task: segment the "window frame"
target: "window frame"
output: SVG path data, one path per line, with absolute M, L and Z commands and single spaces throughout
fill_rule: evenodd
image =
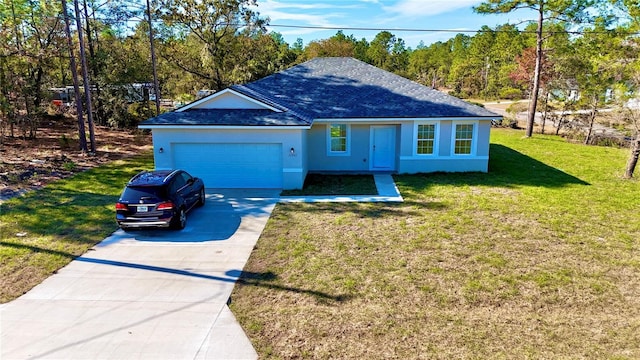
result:
M 459 156 L 464 157 L 475 156 L 476 152 L 478 133 L 478 121 L 452 121 L 451 138 L 451 156 Z M 470 125 L 473 127 L 471 133 L 471 139 L 458 139 L 456 135 L 458 125 Z M 470 153 L 456 153 L 456 142 L 457 140 L 471 141 L 470 146 Z
M 327 156 L 350 156 L 351 150 L 351 125 L 344 123 L 330 123 L 326 125 L 327 151 Z M 332 150 L 332 139 L 338 139 L 343 137 L 336 138 L 332 137 L 331 131 L 333 126 L 345 126 L 345 151 L 338 151 Z
M 414 125 L 413 148 L 413 152 L 414 156 L 425 157 L 429 157 L 438 156 L 439 152 L 438 150 L 439 148 L 440 126 L 439 122 L 429 121 L 431 122 L 415 122 Z M 419 134 L 419 127 L 422 125 L 434 125 L 433 152 L 428 154 L 422 154 L 418 152 L 419 146 L 418 146 L 420 139 L 418 138 Z

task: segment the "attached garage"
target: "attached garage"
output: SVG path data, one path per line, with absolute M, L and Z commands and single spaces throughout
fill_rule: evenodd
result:
M 173 157 L 173 168 L 185 169 L 193 175 L 203 179 L 207 188 L 283 188 L 282 144 L 246 143 L 173 143 L 171 153 Z

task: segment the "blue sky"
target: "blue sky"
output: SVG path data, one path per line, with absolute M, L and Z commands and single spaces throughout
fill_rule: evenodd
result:
M 296 0 L 258 0 L 257 10 L 262 17 L 269 17 L 272 25 L 284 25 L 341 28 L 416 29 L 451 30 L 451 32 L 405 32 L 393 30 L 388 30 L 405 41 L 406 46 L 414 48 L 422 41 L 427 45 L 437 41 L 443 41 L 454 37 L 457 32 L 480 29 L 483 24 L 493 28 L 497 25 L 508 23 L 516 24 L 535 18 L 530 12 L 522 11 L 507 14 L 485 15 L 473 13 L 472 7 L 483 2 L 476 0 Z M 305 45 L 314 40 L 325 39 L 334 35 L 338 29 L 325 30 L 281 27 L 273 26 L 269 30 L 279 32 L 289 44 L 293 44 L 297 38 L 302 38 Z M 344 34 L 353 35 L 358 39 L 365 37 L 370 42 L 380 30 L 368 31 L 344 29 Z

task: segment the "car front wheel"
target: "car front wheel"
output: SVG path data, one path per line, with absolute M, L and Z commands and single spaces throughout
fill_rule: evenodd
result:
M 200 194 L 198 202 L 198 206 L 204 206 L 206 200 L 206 196 L 205 191 L 203 188 L 200 192 Z
M 186 225 L 186 214 L 185 210 L 181 208 L 181 210 L 180 208 L 172 221 L 173 222 L 172 227 L 179 230 L 184 229 Z

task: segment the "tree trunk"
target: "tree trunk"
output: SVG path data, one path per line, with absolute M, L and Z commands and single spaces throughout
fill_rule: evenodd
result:
M 32 97 L 33 95 L 33 101 L 35 110 L 37 111 L 41 104 L 42 100 L 42 85 L 44 73 L 43 65 L 39 64 L 38 63 L 38 67 L 36 71 L 34 82 L 34 87 Z
M 564 101 L 562 111 L 559 118 L 557 127 L 556 128 L 555 135 L 559 135 L 559 133 L 562 127 L 567 123 L 566 119 L 567 113 L 570 107 L 567 101 Z
M 87 117 L 90 139 L 90 152 L 95 153 L 96 149 L 94 128 L 91 99 L 91 87 L 86 58 L 84 43 L 84 39 L 81 18 L 79 9 L 78 0 L 73 0 L 76 18 L 76 22 L 78 31 L 78 36 L 80 52 L 81 66 L 83 75 L 87 113 Z
M 565 116 L 564 109 L 560 116 L 558 120 L 558 123 L 556 127 L 555 135 L 559 135 L 559 133 L 561 129 L 564 124 L 565 118 Z
M 69 17 L 67 10 L 66 0 L 61 0 L 63 14 L 65 26 L 65 34 L 66 34 L 70 57 L 70 66 L 74 88 L 76 106 L 79 140 L 79 146 L 81 151 L 86 152 L 88 151 L 84 122 L 82 100 L 79 87 L 79 83 L 73 45 L 70 29 Z
M 536 56 L 532 94 L 531 100 L 529 108 L 526 131 L 526 137 L 531 137 L 533 133 L 533 129 L 536 115 L 536 108 L 540 84 L 540 78 L 542 58 L 542 49 L 543 39 L 542 35 L 544 15 L 544 3 L 540 1 L 538 24 L 536 34 Z
M 591 139 L 591 135 L 593 130 L 593 127 L 597 113 L 597 97 L 593 102 L 591 111 L 589 115 L 589 125 L 587 133 L 587 135 L 585 138 L 584 145 L 588 145 Z
M 83 1 L 87 38 L 87 42 L 89 53 L 89 62 L 92 78 L 97 79 L 99 74 L 98 61 L 95 50 L 94 39 L 92 35 L 90 19 L 87 1 Z M 103 119 L 102 102 L 100 94 L 101 94 L 101 88 L 98 81 L 94 82 L 96 97 L 96 110 L 95 112 L 97 125 L 106 125 L 106 120 Z M 96 36 L 96 43 L 97 41 L 97 34 Z
M 625 178 L 629 179 L 633 177 L 634 172 L 640 156 L 640 131 L 637 132 L 636 139 L 632 142 L 631 151 L 631 155 L 626 165 Z
M 541 124 L 541 134 L 544 134 L 545 132 L 545 125 L 547 117 L 548 112 L 548 108 L 549 92 L 547 91 L 545 91 L 544 104 L 544 110 L 542 115 Z
M 156 116 L 160 114 L 160 93 L 158 79 L 157 70 L 154 41 L 152 20 L 151 15 L 151 11 L 150 4 L 149 0 L 146 1 L 147 9 L 147 13 L 149 29 L 150 49 L 150 53 L 151 57 L 153 74 L 154 86 L 155 98 L 156 112 Z
M 16 48 L 17 48 L 19 52 L 21 48 L 21 43 L 19 35 L 18 27 L 18 23 L 16 19 L 15 6 L 13 1 L 12 0 L 10 4 L 13 22 L 13 29 L 16 42 Z
M 6 102 L 0 103 L 0 116 L 4 117 L 7 120 L 9 120 L 9 111 L 8 100 L 9 87 L 7 83 L 6 72 L 6 57 L 0 57 L 0 95 L 4 98 Z M 0 145 L 4 144 L 5 130 L 5 125 L 0 122 Z

